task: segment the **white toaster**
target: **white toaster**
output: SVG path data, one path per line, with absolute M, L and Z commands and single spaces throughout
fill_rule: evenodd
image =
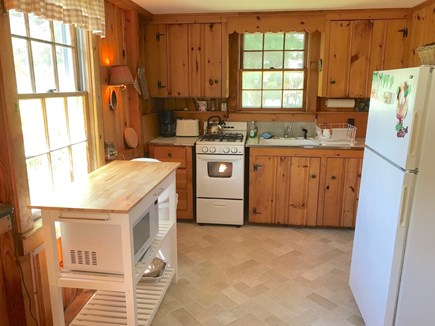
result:
M 176 136 L 199 136 L 199 120 L 197 119 L 177 119 L 176 122 Z

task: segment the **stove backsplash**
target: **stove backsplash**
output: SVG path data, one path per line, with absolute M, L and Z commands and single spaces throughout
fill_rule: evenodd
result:
M 289 126 L 291 129 L 287 136 L 292 137 L 303 137 L 303 133 L 302 129 L 304 128 L 308 130 L 308 137 L 316 137 L 316 124 L 313 122 L 256 122 L 258 130 L 258 136 L 261 136 L 265 132 L 267 132 L 273 136 L 278 137 L 284 137 L 285 133 L 288 129 Z

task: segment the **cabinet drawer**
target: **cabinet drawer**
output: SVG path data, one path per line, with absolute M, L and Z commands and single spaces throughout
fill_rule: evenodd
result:
M 187 175 L 187 171 L 186 169 L 182 169 L 178 168 L 176 172 L 176 188 L 179 189 L 187 189 L 187 182 L 188 184 Z
M 166 162 L 180 162 L 181 164 L 180 168 L 185 168 L 186 166 L 186 152 L 184 147 L 177 147 L 161 146 L 157 146 L 155 147 L 154 148 L 154 158 Z

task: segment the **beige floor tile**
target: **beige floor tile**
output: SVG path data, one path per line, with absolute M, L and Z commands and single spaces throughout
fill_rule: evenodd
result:
M 363 326 L 364 324 L 348 285 L 349 271 L 353 237 L 353 230 L 344 230 L 246 225 L 240 228 L 208 225 L 201 226 L 191 223 L 179 223 L 177 227 L 178 243 L 179 282 L 171 285 L 154 319 L 152 326 L 204 325 L 209 326 L 229 325 L 234 326 L 268 325 L 272 326 L 291 325 L 332 325 Z

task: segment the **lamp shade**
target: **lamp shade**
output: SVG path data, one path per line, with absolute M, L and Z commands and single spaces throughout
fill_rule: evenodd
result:
M 110 80 L 109 84 L 112 85 L 122 85 L 133 84 L 134 82 L 133 78 L 128 66 L 124 65 L 115 65 L 117 66 L 112 66 L 110 70 Z

